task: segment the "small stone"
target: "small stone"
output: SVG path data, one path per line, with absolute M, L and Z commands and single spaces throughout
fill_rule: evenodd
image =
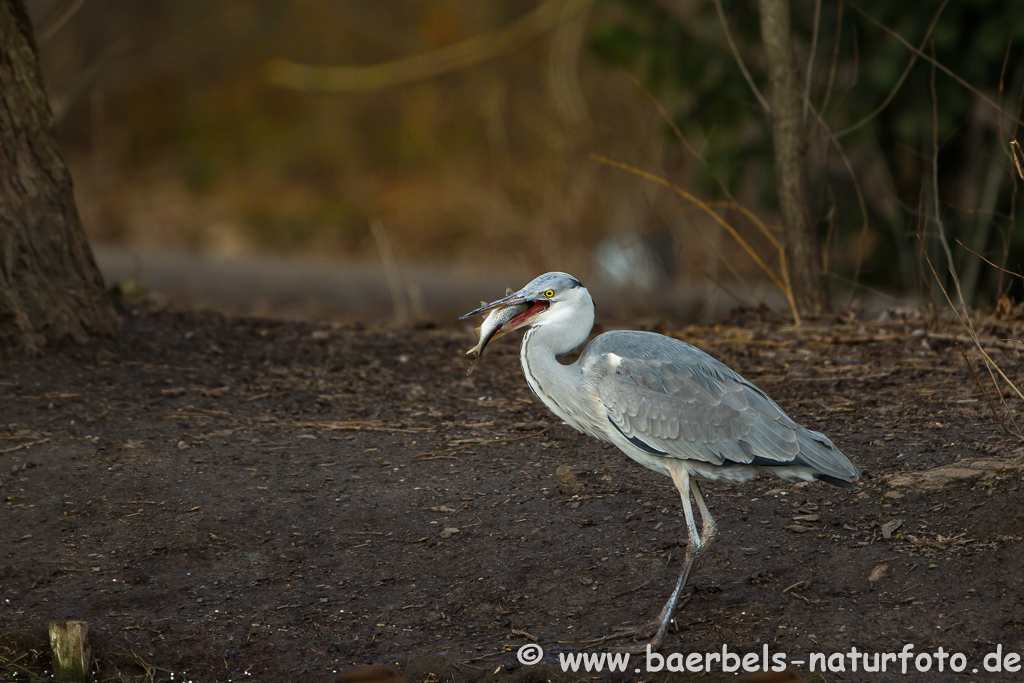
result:
M 568 496 L 579 494 L 583 489 L 568 465 L 563 465 L 558 466 L 555 474 L 559 493 Z

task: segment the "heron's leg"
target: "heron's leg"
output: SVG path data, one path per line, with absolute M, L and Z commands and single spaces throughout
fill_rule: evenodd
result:
M 701 550 L 702 554 L 706 549 L 717 537 L 717 525 L 711 515 L 697 481 L 692 479 L 690 481 L 691 490 L 701 516 L 702 522 L 702 530 L 700 538 L 702 547 Z
M 717 528 L 704 500 L 697 481 L 691 478 L 688 471 L 683 467 L 673 467 L 672 472 L 673 480 L 680 492 L 688 531 L 688 542 L 683 569 L 675 587 L 667 602 L 658 616 L 660 622 L 658 630 L 649 643 L 652 649 L 657 649 L 661 644 L 668 626 L 671 622 L 681 592 L 706 549 L 717 533 Z M 702 532 L 698 534 L 690 500 L 691 493 L 701 514 Z
M 660 647 L 667 629 L 672 620 L 681 593 L 708 544 L 717 535 L 717 528 L 710 514 L 696 481 L 691 479 L 687 470 L 683 467 L 672 467 L 672 478 L 680 493 L 688 532 L 688 541 L 683 569 L 669 598 L 662 609 L 653 620 L 634 628 L 629 628 L 615 634 L 600 639 L 601 642 L 623 638 L 651 638 L 648 642 L 636 647 L 635 651 L 644 652 L 648 644 L 653 651 Z M 701 512 L 703 536 L 698 533 L 690 499 L 692 492 Z

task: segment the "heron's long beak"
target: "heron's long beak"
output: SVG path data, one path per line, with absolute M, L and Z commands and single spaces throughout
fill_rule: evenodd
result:
M 482 306 L 460 317 L 460 320 L 465 319 L 477 314 L 492 310 L 492 309 L 510 306 L 512 305 L 528 303 L 530 301 L 517 292 L 496 301 Z

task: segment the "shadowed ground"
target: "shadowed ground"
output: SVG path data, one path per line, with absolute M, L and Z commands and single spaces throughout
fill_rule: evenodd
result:
M 43 360 L 0 360 L 0 495 L 5 523 L 0 531 L 0 676 L 45 675 L 47 658 L 31 638 L 54 617 L 88 620 L 104 675 L 149 680 L 317 681 L 356 664 L 391 664 L 410 680 L 589 680 L 515 663 L 515 650 L 533 638 L 546 649 L 579 649 L 617 625 L 653 616 L 679 571 L 685 534 L 672 482 L 640 468 L 616 450 L 562 426 L 530 393 L 518 367 L 517 340 L 499 339 L 469 378 L 464 352 L 474 341 L 468 328 L 416 329 L 223 317 L 214 314 L 128 309 L 123 340 L 61 351 Z M 1003 435 L 954 343 L 959 332 L 910 320 L 794 329 L 738 316 L 728 325 L 677 331 L 759 384 L 797 420 L 832 437 L 868 474 L 856 491 L 764 480 L 706 491 L 722 535 L 694 576 L 695 590 L 662 652 L 760 652 L 764 645 L 795 660 L 816 652 L 890 652 L 913 642 L 917 652 L 962 651 L 974 668 L 998 645 L 1018 653 L 1024 645 L 1020 606 L 1024 511 L 1018 444 Z M 1004 339 L 1024 336 L 1011 324 L 995 323 L 985 332 L 991 351 L 1011 377 L 1020 372 L 1020 357 Z M 956 462 L 968 472 L 943 481 L 903 476 Z M 579 488 L 560 493 L 555 470 L 569 464 Z M 903 680 L 847 671 L 826 680 Z M 667 680 L 666 675 L 628 674 L 624 680 Z M 934 672 L 928 680 L 962 680 Z

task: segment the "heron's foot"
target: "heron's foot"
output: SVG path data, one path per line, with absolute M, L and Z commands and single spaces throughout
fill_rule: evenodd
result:
M 628 631 L 638 631 L 642 629 L 644 633 L 636 633 L 631 636 L 617 633 L 603 638 L 598 642 L 607 643 L 616 639 L 625 638 L 633 638 L 628 642 L 616 647 L 603 647 L 602 650 L 613 653 L 625 653 L 631 655 L 645 655 L 649 652 L 655 652 L 659 650 L 664 639 L 665 632 L 661 629 L 661 625 L 652 623 L 639 626 Z
M 653 638 L 661 627 L 662 619 L 656 617 L 655 619 L 636 625 L 615 627 L 612 633 L 606 636 L 600 638 L 594 641 L 600 643 L 624 639 L 643 640 Z
M 630 654 L 644 653 L 649 645 L 652 651 L 657 650 L 661 645 L 668 626 L 673 623 L 672 614 L 666 614 L 664 611 L 651 620 L 637 625 L 614 628 L 614 633 L 598 639 L 593 642 L 602 643 L 618 640 L 630 639 L 634 641 L 640 641 L 619 650 Z M 677 608 L 681 608 L 687 604 L 692 597 L 692 594 L 683 598 Z

